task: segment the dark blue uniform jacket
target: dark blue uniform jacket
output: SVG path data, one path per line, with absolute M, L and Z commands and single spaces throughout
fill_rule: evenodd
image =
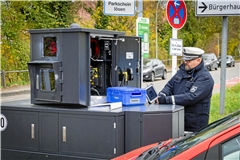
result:
M 166 104 L 173 104 L 180 105 L 184 106 L 185 116 L 185 131 L 190 131 L 194 132 L 207 125 L 209 118 L 210 102 L 212 94 L 214 83 L 213 79 L 209 72 L 205 67 L 203 61 L 199 65 L 190 71 L 186 71 L 184 67 L 186 65 L 181 64 L 177 72 L 165 86 L 160 93 L 166 94 L 165 100 Z

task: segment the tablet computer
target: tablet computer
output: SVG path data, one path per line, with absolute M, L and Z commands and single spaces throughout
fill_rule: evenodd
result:
M 147 88 L 146 86 L 146 96 L 149 104 L 150 102 L 150 104 L 153 103 L 158 97 L 158 95 L 152 83 L 151 86 L 150 84 Z

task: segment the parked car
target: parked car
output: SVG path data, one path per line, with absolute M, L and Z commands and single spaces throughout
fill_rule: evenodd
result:
M 204 54 L 203 55 L 203 59 L 205 67 L 210 71 L 214 69 L 217 70 L 218 68 L 218 60 L 215 54 L 213 53 L 206 53 Z
M 143 60 L 143 80 L 148 80 L 153 81 L 156 79 L 154 78 L 161 77 L 162 79 L 166 79 L 167 77 L 167 72 L 166 67 L 161 60 L 157 59 L 146 58 L 144 59 Z
M 227 116 L 208 125 L 197 132 L 191 133 L 187 133 L 183 136 L 178 138 L 172 139 L 157 143 L 148 145 L 131 151 L 125 154 L 115 158 L 112 160 L 124 160 L 122 159 L 131 160 L 165 160 L 178 160 L 182 159 L 187 160 L 192 159 L 211 160 L 215 159 L 230 160 L 240 160 L 240 110 Z
M 235 67 L 235 60 L 231 55 L 227 55 L 226 58 L 226 63 L 227 67 Z M 221 67 L 221 57 L 219 57 L 218 62 L 218 67 Z

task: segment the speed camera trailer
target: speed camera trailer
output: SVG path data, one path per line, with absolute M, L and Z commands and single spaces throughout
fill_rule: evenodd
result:
M 66 104 L 77 104 L 85 106 L 91 106 L 91 98 L 94 96 L 106 96 L 106 88 L 111 87 L 122 86 L 141 87 L 142 76 L 141 75 L 141 37 L 131 36 L 126 36 L 124 32 L 107 30 L 82 28 L 75 25 L 75 26 L 68 28 L 42 29 L 30 30 L 30 51 L 31 57 L 28 65 L 31 84 L 31 104 L 57 104 L 61 103 Z

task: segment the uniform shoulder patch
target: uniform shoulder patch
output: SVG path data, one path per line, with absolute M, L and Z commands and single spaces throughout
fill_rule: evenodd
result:
M 192 86 L 190 90 L 190 92 L 194 93 L 197 89 L 199 87 L 193 86 Z

